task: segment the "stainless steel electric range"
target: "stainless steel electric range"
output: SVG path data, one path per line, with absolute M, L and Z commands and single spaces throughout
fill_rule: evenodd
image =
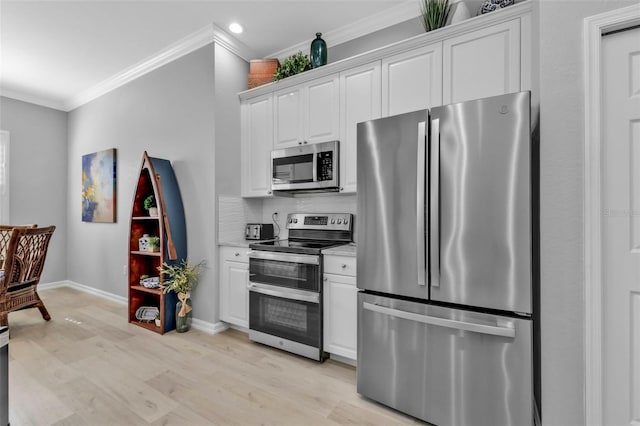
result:
M 322 250 L 328 248 L 346 244 L 353 241 L 353 215 L 348 213 L 330 214 L 312 214 L 294 213 L 287 216 L 286 226 L 289 231 L 288 239 L 263 242 L 250 244 L 249 261 L 250 276 L 249 281 L 249 336 L 251 340 L 265 344 L 320 361 L 324 360 L 325 356 L 323 349 L 323 298 L 322 277 L 323 271 Z

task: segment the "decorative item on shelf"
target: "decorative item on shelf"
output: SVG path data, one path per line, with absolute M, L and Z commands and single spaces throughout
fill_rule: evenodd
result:
M 325 41 L 321 37 L 323 33 L 317 32 L 316 37 L 311 43 L 310 52 L 310 62 L 312 68 L 317 68 L 327 64 L 327 46 Z
M 471 14 L 464 0 L 451 0 L 451 7 L 448 20 L 447 25 L 452 24 L 463 21 L 470 18 Z
M 421 0 L 421 17 L 423 26 L 426 32 L 428 32 L 445 26 L 450 12 L 451 6 L 448 0 Z
M 148 247 L 147 251 L 152 252 L 159 252 L 160 250 L 160 238 L 156 236 L 150 236 L 148 242 Z
M 155 217 L 159 216 L 158 215 L 157 205 L 155 200 L 155 196 L 153 194 L 148 196 L 147 196 L 144 201 L 144 209 L 148 211 L 149 216 Z
M 285 59 L 282 63 L 276 70 L 273 76 L 273 80 L 276 81 L 280 80 L 284 78 L 292 76 L 311 69 L 311 65 L 310 60 L 308 55 L 299 52 L 293 55 L 292 55 Z
M 159 311 L 158 307 L 152 306 L 140 306 L 136 311 L 135 316 L 138 321 L 145 322 L 149 322 L 154 320 Z
M 248 88 L 251 89 L 273 81 L 273 76 L 280 64 L 277 58 L 265 58 L 267 59 L 251 60 L 250 63 L 248 82 Z
M 514 4 L 516 0 L 485 0 L 481 5 L 478 11 L 478 15 L 487 13 L 509 6 Z
M 151 277 L 147 275 L 141 275 L 140 278 L 140 283 L 143 287 L 148 288 L 159 288 L 160 284 L 159 277 L 155 276 L 156 277 Z
M 156 327 L 160 327 L 161 325 L 160 314 L 159 310 L 158 313 L 156 315 L 154 320 Z
M 138 239 L 139 249 L 139 251 L 144 252 L 148 251 L 150 235 L 148 234 L 143 234 L 143 236 L 142 237 Z
M 176 331 L 180 333 L 188 331 L 190 328 L 192 320 L 192 315 L 191 292 L 197 283 L 199 276 L 204 265 L 204 260 L 193 266 L 187 259 L 182 259 L 180 263 L 176 264 L 169 264 L 165 262 L 158 268 L 160 274 L 165 276 L 164 285 L 164 292 L 173 291 L 177 293 L 178 301 L 176 305 Z

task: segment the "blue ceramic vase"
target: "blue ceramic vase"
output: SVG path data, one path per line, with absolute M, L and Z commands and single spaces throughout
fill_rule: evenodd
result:
M 321 37 L 322 33 L 316 33 L 316 38 L 312 41 L 310 49 L 310 60 L 312 68 L 316 68 L 327 64 L 327 46 L 325 41 Z

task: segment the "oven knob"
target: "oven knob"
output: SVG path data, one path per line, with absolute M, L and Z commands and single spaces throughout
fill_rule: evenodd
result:
M 348 219 L 345 219 L 344 222 L 345 225 L 349 224 L 348 223 Z
M 293 221 L 294 223 L 298 223 L 298 219 L 294 218 Z
M 338 219 L 337 222 L 337 224 L 341 224 L 342 223 L 342 219 Z
M 331 219 L 331 224 L 335 224 L 335 219 Z
M 292 217 L 291 219 L 290 217 L 288 220 L 288 223 L 292 223 L 293 221 Z

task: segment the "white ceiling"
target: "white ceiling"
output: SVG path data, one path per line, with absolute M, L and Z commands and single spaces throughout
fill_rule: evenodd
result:
M 252 57 L 244 59 L 285 56 L 300 48 L 306 51 L 316 32 L 321 32 L 330 46 L 414 17 L 419 14 L 419 0 L 284 0 L 185 1 L 149 0 L 132 1 L 112 0 L 40 1 L 2 0 L 0 4 L 0 90 L 3 95 L 65 110 L 78 106 L 78 96 L 108 82 L 126 70 L 150 60 L 181 40 L 187 39 L 205 28 L 218 28 L 228 32 L 227 27 L 233 20 L 241 23 L 246 31 L 234 37 L 233 42 L 239 42 Z

